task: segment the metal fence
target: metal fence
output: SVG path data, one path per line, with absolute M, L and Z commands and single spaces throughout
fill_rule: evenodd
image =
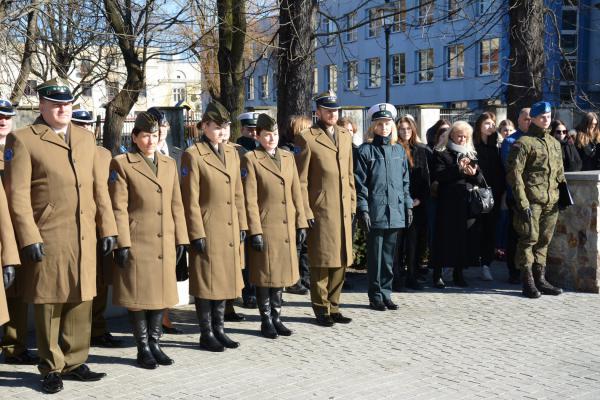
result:
M 474 124 L 478 115 L 469 109 L 462 109 L 444 108 L 440 109 L 440 119 L 444 119 L 452 123 L 461 120 L 466 121 L 472 124 Z

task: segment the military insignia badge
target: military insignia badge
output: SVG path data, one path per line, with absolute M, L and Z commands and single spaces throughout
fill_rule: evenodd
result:
M 248 170 L 245 168 L 241 168 L 241 176 L 242 178 L 246 178 L 248 174 Z
M 4 151 L 4 161 L 7 162 L 11 161 L 14 155 L 13 149 L 11 148 L 9 148 Z
M 295 146 L 293 150 L 293 153 L 296 154 L 300 154 L 302 150 L 299 146 Z
M 380 104 L 379 105 L 379 110 L 381 111 L 385 111 L 386 109 L 386 104 L 384 103 Z
M 117 181 L 118 175 L 116 170 L 111 170 L 110 173 L 109 178 L 109 182 L 113 183 Z
M 181 175 L 185 177 L 186 176 L 190 173 L 189 172 L 188 168 L 184 166 L 184 167 L 181 168 Z

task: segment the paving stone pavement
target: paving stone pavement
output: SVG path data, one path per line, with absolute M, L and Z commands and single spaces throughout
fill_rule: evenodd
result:
M 186 332 L 182 335 L 165 335 L 162 342 L 166 351 L 175 361 L 174 365 L 150 371 L 137 368 L 134 363 L 135 349 L 126 317 L 110 320 L 111 330 L 126 341 L 128 347 L 121 349 L 91 348 L 89 364 L 93 370 L 108 372 L 107 378 L 93 383 L 65 381 L 65 390 L 54 396 L 44 395 L 39 391 L 40 381 L 35 367 L 0 364 L 0 399 L 153 399 L 542 399 L 600 399 L 600 295 L 567 292 L 561 296 L 531 300 L 521 297 L 519 287 L 502 283 L 506 276 L 503 265 L 495 264 L 492 269 L 497 280 L 491 283 L 479 281 L 477 269 L 469 269 L 465 275 L 472 286 L 464 290 L 450 287 L 442 291 L 431 289 L 398 293 L 393 296 L 401 308 L 397 311 L 376 312 L 368 309 L 365 275 L 353 275 L 349 280 L 353 287 L 342 294 L 344 314 L 354 319 L 351 324 L 325 328 L 314 325 L 308 296 L 284 295 L 283 319 L 294 332 L 292 337 L 273 340 L 263 339 L 258 332 L 260 321 L 257 310 L 237 309 L 248 317 L 245 322 L 225 324 L 230 337 L 241 342 L 241 348 L 220 353 L 211 353 L 197 349 L 199 333 L 193 306 L 180 307 L 172 312 L 172 320 Z

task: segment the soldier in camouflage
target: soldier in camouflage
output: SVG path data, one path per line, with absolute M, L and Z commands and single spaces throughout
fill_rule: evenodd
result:
M 530 113 L 532 121 L 529 131 L 514 143 L 508 156 L 507 179 L 514 195 L 516 211 L 513 220 L 513 225 L 518 236 L 515 264 L 521 268 L 522 272 L 523 295 L 530 298 L 539 298 L 541 294 L 554 295 L 562 294 L 562 290 L 551 285 L 545 280 L 545 269 L 547 249 L 553 235 L 558 216 L 559 183 L 565 181 L 560 143 L 551 134 L 549 127 L 551 120 L 551 105 L 547 102 L 538 102 L 532 106 Z

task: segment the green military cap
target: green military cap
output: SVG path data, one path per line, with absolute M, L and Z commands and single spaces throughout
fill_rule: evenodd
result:
M 231 122 L 229 113 L 225 107 L 220 103 L 213 99 L 207 106 L 205 110 L 204 114 L 202 118 L 203 121 L 212 121 L 220 125 Z
M 155 133 L 159 131 L 159 127 L 158 122 L 153 115 L 147 112 L 142 112 L 137 115 L 135 122 L 134 128 L 144 132 Z
M 42 98 L 48 100 L 59 103 L 69 103 L 73 102 L 74 98 L 67 83 L 61 81 L 57 78 L 53 78 L 37 86 L 36 90 L 40 99 Z
M 267 114 L 262 113 L 258 117 L 256 127 L 258 132 L 265 130 L 271 132 L 273 132 L 277 130 L 277 125 L 276 120 L 275 120 Z

